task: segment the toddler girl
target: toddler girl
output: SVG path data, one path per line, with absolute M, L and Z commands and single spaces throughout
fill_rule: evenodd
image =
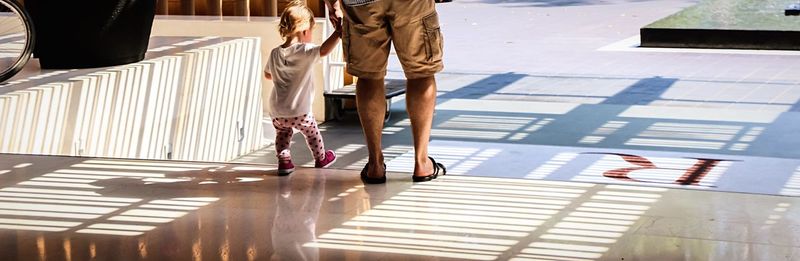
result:
M 280 19 L 279 32 L 285 42 L 271 51 L 265 70 L 265 77 L 274 82 L 274 88 L 270 97 L 270 112 L 276 132 L 276 149 L 279 161 L 278 168 L 278 175 L 288 175 L 294 171 L 294 167 L 289 150 L 291 138 L 295 130 L 303 134 L 315 160 L 315 168 L 325 168 L 331 165 L 337 157 L 332 150 L 325 150 L 323 140 L 318 128 L 316 121 L 311 112 L 312 101 L 314 96 L 313 67 L 322 57 L 330 53 L 338 42 L 341 35 L 339 28 L 321 45 L 311 44 L 314 19 L 312 11 L 302 4 L 293 4 L 284 11 Z

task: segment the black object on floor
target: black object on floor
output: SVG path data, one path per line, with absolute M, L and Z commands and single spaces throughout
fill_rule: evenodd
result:
M 788 6 L 785 10 L 784 16 L 796 16 L 800 15 L 800 3 L 796 3 Z
M 155 12 L 155 0 L 93 0 L 75 1 L 53 0 L 25 0 L 25 7 L 33 19 L 36 30 L 36 44 L 33 55 L 40 59 L 41 67 L 47 69 L 87 68 L 111 66 L 141 61 L 147 49 Z

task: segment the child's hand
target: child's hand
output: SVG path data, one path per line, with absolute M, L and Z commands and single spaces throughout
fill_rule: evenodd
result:
M 340 33 L 341 35 L 342 31 L 342 25 L 340 22 L 338 25 L 337 23 L 334 27 L 334 29 L 336 33 Z

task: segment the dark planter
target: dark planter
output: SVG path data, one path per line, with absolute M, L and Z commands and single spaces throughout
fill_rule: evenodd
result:
M 25 0 L 25 6 L 33 19 L 36 30 L 36 44 L 33 56 L 39 58 L 42 68 L 49 69 L 84 68 L 111 66 L 141 61 L 148 47 L 148 43 L 155 12 L 155 0 Z

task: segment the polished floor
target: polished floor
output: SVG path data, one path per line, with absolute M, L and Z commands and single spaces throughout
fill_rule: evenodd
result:
M 1 154 L 0 170 L 0 260 L 408 260 L 795 260 L 800 258 L 800 198 L 790 197 L 604 184 L 447 175 L 433 182 L 413 184 L 407 173 L 390 173 L 386 185 L 363 185 L 356 171 L 303 168 L 288 176 L 276 177 L 274 167 L 259 165 L 105 159 Z
M 437 76 L 439 86 L 430 153 L 449 168 L 449 175 L 430 183 L 413 184 L 409 179 L 413 153 L 403 96 L 392 100 L 392 117 L 383 129 L 386 162 L 390 172 L 388 184 L 366 186 L 357 178 L 367 156 L 357 119 L 352 111 L 342 120 L 322 123 L 326 146 L 340 156 L 331 169 L 315 169 L 300 135 L 296 136 L 291 151 L 299 170 L 288 177 L 276 177 L 274 148 L 269 147 L 244 155 L 232 150 L 236 163 L 209 163 L 223 158 L 192 158 L 168 157 L 171 146 L 149 146 L 154 155 L 170 161 L 0 154 L 0 260 L 600 260 L 800 260 L 800 112 L 800 63 L 795 52 L 634 48 L 638 28 L 692 4 L 693 0 L 604 1 L 498 0 L 458 0 L 438 6 L 445 40 L 446 70 Z M 7 131 L 0 143 L 53 144 L 44 140 Z M 49 122 L 45 116 L 67 111 L 26 104 L 38 122 Z M 211 134 L 191 134 L 200 139 L 185 143 L 194 146 L 209 146 L 202 139 L 235 141 Z M 34 93 L 16 85 L 4 85 L 0 93 Z M 392 58 L 388 77 L 400 79 L 399 66 Z M 66 149 L 42 154 L 83 155 L 81 150 Z M 35 71 L 45 78 L 32 79 L 38 83 L 58 73 Z M 108 144 L 117 144 L 116 135 L 100 136 Z M 203 126 L 185 129 L 200 132 L 212 130 Z M 83 147 L 71 141 L 58 148 Z M 227 130 L 234 134 L 239 122 L 232 122 Z M 118 130 L 151 131 L 142 126 Z M 515 25 L 519 33 L 509 34 L 509 25 Z M 125 154 L 109 154 L 103 157 L 132 157 Z M 52 129 L 31 128 L 41 133 Z M 220 152 L 210 147 L 204 153 Z M 34 121 L 18 120 L 27 126 Z

